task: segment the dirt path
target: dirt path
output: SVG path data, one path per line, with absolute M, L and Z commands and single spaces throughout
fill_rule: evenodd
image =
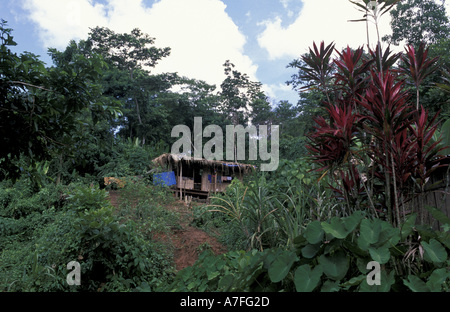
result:
M 195 227 L 189 225 L 192 218 L 192 212 L 188 206 L 187 207 L 183 201 L 178 201 L 173 204 L 167 206 L 167 208 L 177 212 L 180 216 L 180 227 L 171 230 L 169 234 L 164 234 L 158 235 L 158 239 L 172 244 L 175 249 L 174 254 L 174 260 L 176 269 L 179 270 L 193 265 L 203 250 L 209 248 L 216 254 L 220 254 L 226 252 L 226 248 L 218 242 L 216 238 L 212 237 L 205 232 Z M 110 191 L 109 196 L 112 205 L 117 206 L 119 193 L 114 191 Z

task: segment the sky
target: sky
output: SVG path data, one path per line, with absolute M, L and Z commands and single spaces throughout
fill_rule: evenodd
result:
M 46 50 L 51 47 L 63 51 L 71 40 L 86 39 L 90 28 L 103 25 L 118 33 L 128 33 L 136 27 L 155 39 L 155 47 L 171 47 L 171 55 L 159 61 L 151 73 L 176 72 L 180 75 L 205 81 L 218 87 L 225 78 L 223 65 L 227 59 L 236 65 L 235 69 L 248 75 L 251 80 L 260 82 L 273 105 L 285 99 L 294 104 L 298 101 L 298 94 L 286 83 L 296 71 L 287 64 L 308 51 L 313 42 L 336 43 L 336 48 L 357 47 L 367 44 L 365 23 L 348 22 L 363 15 L 347 0 L 96 0 L 0 0 L 0 18 L 6 20 L 18 45 L 11 50 L 18 53 L 28 51 L 39 55 L 50 66 L 51 62 Z M 381 35 L 390 34 L 390 16 L 386 13 L 379 22 Z M 370 24 L 370 39 L 373 45 L 376 39 L 375 27 Z

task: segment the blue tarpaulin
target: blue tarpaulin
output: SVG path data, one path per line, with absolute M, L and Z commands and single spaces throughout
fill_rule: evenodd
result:
M 175 175 L 174 171 L 169 171 L 171 172 L 166 172 L 155 174 L 153 176 L 153 181 L 154 185 L 163 185 L 168 186 L 175 185 L 176 183 Z

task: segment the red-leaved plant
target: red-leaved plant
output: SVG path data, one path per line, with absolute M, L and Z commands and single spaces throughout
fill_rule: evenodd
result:
M 383 52 L 379 46 L 375 51 L 369 50 L 369 56 L 364 55 L 362 47 L 353 51 L 348 47 L 341 52 L 336 51 L 338 56 L 333 62 L 336 66 L 336 71 L 332 73 L 324 70 L 330 68 L 330 49 L 332 45 L 325 46 L 322 41 L 320 51 L 314 43 L 314 53 L 303 57 L 306 64 L 316 64 L 305 70 L 307 80 L 314 80 L 317 85 L 333 82 L 333 86 L 321 86 L 320 90 L 327 92 L 327 101 L 324 105 L 327 113 L 326 117 L 321 116 L 315 119 L 316 123 L 315 131 L 309 134 L 308 148 L 312 158 L 318 165 L 318 171 L 322 171 L 322 177 L 328 173 L 336 182 L 336 186 L 332 186 L 338 196 L 342 197 L 349 206 L 361 207 L 360 203 L 365 203 L 394 224 L 399 226 L 406 215 L 416 207 L 412 203 L 414 198 L 426 191 L 426 186 L 435 169 L 443 165 L 440 145 L 440 141 L 432 139 L 438 126 L 437 115 L 428 121 L 428 113 L 421 107 L 415 107 L 410 100 L 411 96 L 405 87 L 405 74 L 410 74 L 418 86 L 425 76 L 434 70 L 435 59 L 428 60 L 425 46 L 421 46 L 416 54 L 412 47 L 407 47 L 407 57 L 392 53 L 388 48 Z M 404 64 L 416 63 L 416 70 L 394 69 L 395 63 L 401 56 Z M 424 210 L 422 202 L 418 210 Z M 331 74 L 327 77 L 323 76 L 327 73 Z

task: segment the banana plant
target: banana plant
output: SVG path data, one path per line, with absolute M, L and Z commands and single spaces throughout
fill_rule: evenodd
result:
M 360 12 L 365 13 L 362 19 L 355 20 L 351 20 L 351 22 L 359 22 L 361 21 L 366 23 L 368 45 L 370 45 L 369 38 L 368 25 L 369 17 L 372 18 L 375 24 L 377 33 L 378 40 L 378 44 L 380 44 L 380 38 L 378 24 L 379 19 L 386 13 L 402 0 L 375 0 L 377 1 L 369 0 L 359 0 L 355 1 L 349 0 L 351 3 L 355 4 Z

